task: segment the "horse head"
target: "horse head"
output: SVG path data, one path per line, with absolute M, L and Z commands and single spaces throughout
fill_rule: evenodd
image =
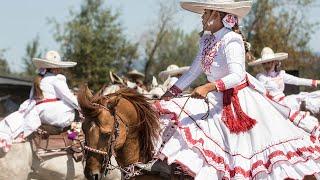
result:
M 133 163 L 147 161 L 152 158 L 153 142 L 159 135 L 159 126 L 156 114 L 144 96 L 131 89 L 122 89 L 116 93 L 105 96 L 93 96 L 88 88 L 82 88 L 78 97 L 79 104 L 85 117 L 82 127 L 85 135 L 85 144 L 84 148 L 86 153 L 85 157 L 86 161 L 85 168 L 85 176 L 89 179 L 100 179 L 111 167 L 110 159 L 113 154 L 121 167 L 125 167 Z

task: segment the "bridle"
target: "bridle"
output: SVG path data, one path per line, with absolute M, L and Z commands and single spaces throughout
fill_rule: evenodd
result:
M 115 157 L 115 151 L 114 149 L 116 141 L 119 136 L 120 132 L 120 122 L 122 122 L 126 127 L 126 135 L 128 132 L 128 127 L 126 123 L 123 120 L 116 112 L 111 109 L 113 107 L 102 105 L 97 103 L 93 103 L 94 106 L 101 108 L 108 111 L 113 116 L 115 124 L 112 132 L 111 136 L 107 142 L 107 145 L 108 151 L 105 151 L 93 148 L 87 145 L 85 141 L 81 144 L 84 150 L 84 161 L 86 160 L 88 152 L 90 152 L 104 156 L 103 157 L 102 168 L 102 172 L 105 176 L 108 172 L 108 171 L 114 169 L 112 164 L 111 163 L 111 156 L 114 155 Z M 117 96 L 116 97 L 116 101 L 115 106 L 117 105 L 121 97 Z M 110 98 L 107 96 L 103 98 Z
M 114 152 L 115 143 L 120 133 L 120 122 L 121 122 L 125 125 L 126 131 L 126 136 L 127 136 L 130 128 L 138 126 L 142 123 L 141 122 L 136 125 L 132 126 L 128 126 L 120 116 L 109 106 L 102 105 L 97 103 L 93 103 L 94 106 L 104 109 L 110 112 L 113 117 L 114 117 L 114 121 L 115 123 L 113 131 L 112 136 L 107 143 L 108 149 L 108 151 L 104 151 L 96 149 L 86 145 L 85 140 L 81 143 L 82 146 L 84 150 L 84 156 L 83 161 L 85 161 L 87 157 L 87 153 L 89 152 L 98 154 L 103 156 L 102 171 L 103 175 L 106 176 L 109 170 L 119 169 L 123 175 L 124 180 L 125 179 L 130 179 L 136 176 L 142 175 L 144 173 L 142 172 L 144 163 L 138 162 L 131 164 L 127 167 L 123 167 L 112 165 L 111 160 L 112 155 L 116 156 L 115 155 L 115 150 Z M 206 97 L 205 101 L 208 105 L 208 109 L 207 113 L 200 119 L 206 119 L 209 115 L 209 103 L 207 98 Z M 116 102 L 114 106 L 115 107 L 118 103 L 121 97 L 121 93 L 116 96 Z M 189 94 L 188 96 L 184 97 L 188 97 L 185 103 L 181 109 L 180 115 L 190 98 Z M 108 98 L 111 96 L 106 96 L 103 98 Z M 195 121 L 191 116 L 190 118 Z M 199 128 L 201 127 L 196 123 Z M 150 162 L 154 161 L 156 160 L 152 160 Z
M 142 169 L 138 166 L 142 164 L 139 162 L 134 163 L 129 165 L 129 166 L 123 168 L 119 166 L 112 165 L 111 160 L 112 155 L 116 156 L 114 148 L 118 137 L 119 137 L 120 131 L 120 122 L 121 122 L 125 125 L 126 131 L 126 136 L 128 135 L 129 129 L 131 126 L 129 127 L 124 121 L 116 112 L 117 111 L 113 111 L 111 107 L 107 105 L 107 106 L 96 103 L 93 103 L 94 106 L 104 109 L 110 112 L 113 117 L 114 117 L 114 121 L 115 123 L 113 131 L 112 136 L 107 143 L 107 145 L 108 151 L 99 150 L 86 145 L 85 140 L 81 143 L 82 147 L 84 151 L 84 156 L 83 161 L 85 161 L 87 157 L 87 153 L 89 152 L 101 155 L 103 156 L 102 168 L 102 172 L 105 177 L 110 170 L 119 169 L 124 176 L 124 179 L 130 179 L 135 176 L 142 175 Z M 117 94 L 116 98 L 116 102 L 114 107 L 117 105 L 121 97 L 121 94 Z M 106 96 L 103 98 L 107 99 L 111 97 L 110 96 Z M 140 123 L 136 125 L 133 126 L 135 127 L 139 125 L 140 125 Z

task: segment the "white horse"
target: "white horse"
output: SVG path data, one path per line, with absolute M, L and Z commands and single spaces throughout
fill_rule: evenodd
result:
M 83 166 L 82 162 L 75 162 L 71 155 L 66 155 L 54 156 L 46 158 L 39 160 L 32 152 L 30 142 L 21 143 L 13 144 L 9 152 L 5 153 L 1 152 L 0 155 L 0 179 L 13 179 L 20 180 L 35 179 L 58 180 L 74 179 L 78 180 L 85 179 L 83 172 Z M 104 179 L 108 180 L 115 179 L 121 179 L 120 171 L 114 170 L 109 173 Z M 113 164 L 115 161 L 113 158 Z
M 61 155 L 54 155 L 43 157 L 40 160 L 34 151 L 33 153 L 31 143 L 28 141 L 25 142 L 15 143 L 11 146 L 10 150 L 6 153 L 0 150 L 0 179 L 15 179 L 19 180 L 36 179 L 56 180 L 63 179 L 86 179 L 83 172 L 84 168 L 82 162 L 76 162 L 71 155 L 65 153 Z M 119 170 L 114 170 L 109 172 L 109 174 L 103 179 L 121 179 L 121 174 Z M 113 164 L 117 164 L 116 163 L 115 159 L 112 159 Z
M 166 81 L 162 84 L 159 84 L 156 78 L 153 75 L 152 86 L 151 84 L 151 89 L 146 96 L 147 97 L 153 99 L 160 99 L 165 92 L 177 81 L 177 78 L 172 77 L 168 77 Z

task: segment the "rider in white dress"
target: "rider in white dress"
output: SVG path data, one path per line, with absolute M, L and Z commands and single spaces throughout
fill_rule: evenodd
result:
M 173 163 L 180 164 L 183 169 L 196 179 L 283 179 L 287 178 L 302 179 L 305 175 L 316 174 L 320 172 L 320 146 L 310 141 L 309 134 L 292 124 L 288 118 L 290 110 L 274 102 L 265 96 L 266 92 L 262 85 L 245 71 L 245 52 L 244 43 L 241 36 L 232 30 L 238 28 L 238 18 L 243 18 L 249 11 L 251 7 L 251 1 L 234 2 L 233 0 L 208 0 L 201 2 L 181 2 L 182 8 L 197 13 L 204 13 L 202 17 L 205 31 L 200 40 L 199 52 L 188 72 L 183 75 L 162 98 L 167 100 L 171 97 L 177 96 L 197 78 L 203 71 L 206 75 L 208 83 L 195 89 L 192 94 L 193 98 L 186 97 L 174 98 L 169 101 L 160 101 L 154 105 L 162 115 L 160 119 L 164 124 L 169 124 L 175 134 L 169 139 L 164 139 L 158 151 L 157 157 L 164 160 L 169 164 Z
M 271 99 L 281 104 L 290 108 L 291 110 L 290 118 L 293 123 L 305 130 L 309 133 L 312 133 L 315 138 L 319 137 L 320 132 L 318 119 L 313 116 L 311 116 L 309 112 L 305 111 L 300 111 L 301 101 L 305 99 L 306 93 L 302 94 L 285 96 L 284 92 L 285 84 L 301 85 L 317 87 L 319 81 L 315 80 L 296 77 L 286 73 L 284 70 L 279 70 L 282 60 L 287 59 L 288 55 L 287 53 L 275 53 L 270 47 L 265 47 L 261 53 L 261 58 L 248 64 L 251 66 L 263 65 L 265 72 L 257 74 L 257 79 L 264 85 L 267 91 L 267 96 Z
M 4 120 L 0 122 L 0 148 L 3 148 L 8 151 L 13 141 L 18 135 L 22 134 L 24 139 L 33 132 L 42 124 L 52 125 L 62 129 L 71 125 L 71 124 L 75 118 L 75 111 L 80 109 L 76 98 L 68 87 L 65 75 L 59 74 L 62 68 L 73 67 L 77 63 L 71 62 L 61 61 L 60 56 L 56 51 L 49 51 L 43 59 L 35 58 L 32 61 L 39 70 L 39 73 L 35 79 L 30 94 L 30 98 L 20 105 L 19 110 L 7 116 Z

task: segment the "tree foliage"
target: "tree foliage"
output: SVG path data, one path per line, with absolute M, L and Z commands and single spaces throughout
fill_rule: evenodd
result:
M 5 50 L 0 50 L 0 74 L 3 75 L 7 75 L 11 74 L 11 72 L 8 64 L 6 59 L 5 58 L 3 54 L 4 54 Z
M 272 48 L 276 52 L 285 52 L 289 53 L 289 60 L 285 61 L 284 62 L 285 69 L 297 69 L 301 70 L 301 74 L 305 74 L 305 70 L 313 64 L 316 57 L 310 50 L 308 46 L 313 31 L 317 25 L 316 21 L 309 22 L 306 13 L 313 5 L 315 1 L 313 0 L 294 0 L 290 1 L 284 0 L 255 0 L 253 6 L 253 7 L 248 17 L 245 18 L 244 23 L 244 27 L 248 41 L 252 44 L 254 57 L 260 57 L 260 53 L 263 48 L 267 46 Z M 257 72 L 261 71 L 261 68 L 257 68 L 249 70 L 252 72 Z
M 166 69 L 166 67 L 172 64 L 175 64 L 179 66 L 189 66 L 193 61 L 199 49 L 198 40 L 199 42 L 199 37 L 198 32 L 194 31 L 190 33 L 184 33 L 181 29 L 177 28 L 172 30 L 167 33 L 162 42 L 159 46 L 155 56 L 154 64 L 152 68 L 153 73 L 157 74 L 161 71 Z
M 36 68 L 33 63 L 32 60 L 32 58 L 37 57 L 41 57 L 42 53 L 39 50 L 39 45 L 40 47 L 39 41 L 39 37 L 34 38 L 32 41 L 27 44 L 26 49 L 25 55 L 23 59 L 23 60 L 25 67 L 23 74 L 25 76 L 32 76 L 36 74 Z
M 152 78 L 152 76 L 155 72 L 154 73 L 155 64 L 157 64 L 156 60 L 157 56 L 157 52 L 160 46 L 166 44 L 162 42 L 171 30 L 172 32 L 173 26 L 173 20 L 177 10 L 176 3 L 172 1 L 171 2 L 167 1 L 159 1 L 159 8 L 157 17 L 158 17 L 157 21 L 154 23 L 156 26 L 151 28 L 147 37 L 146 38 L 144 48 L 146 56 L 146 61 L 145 65 L 144 70 L 146 76 L 145 83 L 150 83 Z
M 130 64 L 133 60 L 137 58 L 137 44 L 132 44 L 126 40 L 119 22 L 118 21 L 119 13 L 113 13 L 110 8 L 105 7 L 102 0 L 84 0 L 79 13 L 71 12 L 71 20 L 62 25 L 56 22 L 54 22 L 56 26 L 56 31 L 55 36 L 57 41 L 61 44 L 61 48 L 65 59 L 78 62 L 76 67 L 69 69 L 73 84 L 87 82 L 93 89 L 97 89 L 108 81 L 108 74 L 110 70 L 115 71 L 124 71 L 128 68 L 126 64 Z

